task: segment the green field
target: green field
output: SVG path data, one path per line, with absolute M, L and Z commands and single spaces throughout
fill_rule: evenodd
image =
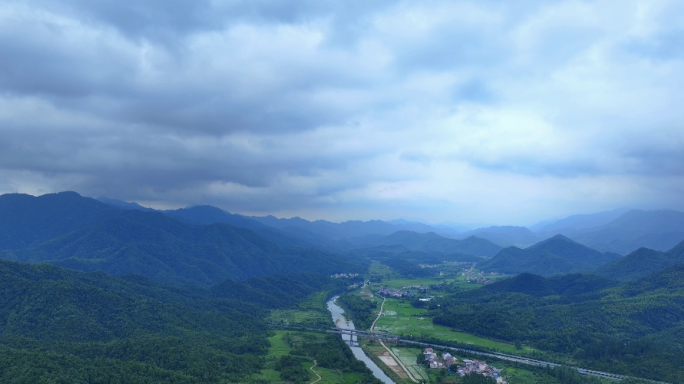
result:
M 411 305 L 409 301 L 398 299 L 387 299 L 385 303 L 383 314 L 376 324 L 376 331 L 408 336 L 411 335 L 417 337 L 422 336 L 436 338 L 442 340 L 459 342 L 487 348 L 507 353 L 514 353 L 518 352 L 514 345 L 482 338 L 466 333 L 452 331 L 447 327 L 433 324 L 431 318 L 425 315 L 427 311 L 423 309 L 416 308 Z M 524 346 L 523 350 L 528 351 L 532 351 L 535 349 Z
M 381 282 L 376 282 L 372 283 L 370 289 L 375 292 L 381 287 L 387 287 L 391 289 L 399 289 L 410 286 L 417 286 L 426 287 L 432 285 L 439 285 L 443 283 L 450 284 L 455 288 L 463 290 L 468 290 L 478 288 L 482 286 L 481 284 L 468 283 L 465 277 L 458 275 L 453 275 L 437 278 L 409 278 L 394 276 Z M 509 276 L 486 276 L 490 279 L 499 279 Z M 445 294 L 438 291 L 427 291 L 433 294 Z M 409 291 L 418 292 L 418 289 L 409 289 Z
M 318 311 L 306 310 L 293 310 L 290 309 L 286 310 L 272 310 L 268 318 L 269 321 L 279 323 L 295 324 L 308 323 L 306 324 L 317 323 L 330 325 L 330 318 L 329 314 L 322 313 Z
M 423 286 L 436 285 L 440 284 L 444 281 L 454 281 L 454 278 L 448 279 L 443 279 L 431 278 L 419 279 L 397 278 L 393 278 L 395 279 L 385 280 L 381 283 L 377 283 L 371 284 L 375 291 L 379 286 L 384 286 L 388 287 L 392 289 L 400 289 L 405 286 L 414 286 L 419 285 Z
M 292 348 L 287 344 L 282 339 L 285 334 L 291 331 L 277 330 L 279 331 L 275 331 L 275 335 L 267 339 L 271 345 L 268 350 L 267 358 L 273 358 L 288 354 Z

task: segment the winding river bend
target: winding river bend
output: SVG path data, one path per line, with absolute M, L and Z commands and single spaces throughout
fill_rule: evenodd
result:
M 351 345 L 351 349 L 355 357 L 366 365 L 372 372 L 374 376 L 386 384 L 395 384 L 373 361 L 368 358 L 360 347 Z M 347 329 L 355 329 L 353 322 L 348 320 L 344 317 L 342 308 L 335 303 L 338 296 L 335 296 L 327 302 L 327 307 L 331 314 L 333 321 L 337 327 Z M 357 340 L 355 335 L 353 341 Z

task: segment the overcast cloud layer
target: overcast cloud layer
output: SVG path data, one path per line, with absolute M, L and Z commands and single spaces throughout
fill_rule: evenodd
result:
M 235 212 L 336 220 L 410 217 L 436 221 L 485 222 L 524 224 L 554 216 L 624 207 L 684 209 L 684 110 L 681 97 L 684 86 L 684 1 L 419 1 L 180 1 L 9 0 L 0 2 L 0 192 L 46 193 L 70 189 L 91 197 L 103 195 L 162 208 L 208 203 Z

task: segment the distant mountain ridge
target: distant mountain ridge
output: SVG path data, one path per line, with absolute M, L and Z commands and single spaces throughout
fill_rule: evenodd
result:
M 470 236 L 474 236 L 488 240 L 503 247 L 513 246 L 522 247 L 526 247 L 545 239 L 545 238 L 525 227 L 515 226 L 491 226 L 493 227 L 481 228 L 465 232 L 456 237 L 459 238 L 466 238 Z
M 680 263 L 684 263 L 684 241 L 683 241 L 669 250 L 664 252 L 646 248 L 641 248 L 623 257 L 601 266 L 593 272 L 599 275 L 608 278 L 622 280 L 629 280 L 644 277 L 648 275 L 665 269 Z
M 633 210 L 622 215 L 616 219 L 604 225 L 581 231 L 570 236 L 575 240 L 589 246 L 602 251 L 607 251 L 625 254 L 641 247 L 645 247 L 661 251 L 666 251 L 684 240 L 684 213 L 672 210 L 655 210 L 651 211 Z
M 487 271 L 494 271 L 509 274 L 530 273 L 545 276 L 592 270 L 602 265 L 620 257 L 620 255 L 600 252 L 578 243 L 562 235 L 557 235 L 549 239 L 545 240 L 525 249 L 514 247 L 505 248 L 488 260 L 478 263 L 478 268 Z
M 127 202 L 115 199 L 113 199 L 103 196 L 99 196 L 96 200 L 109 205 L 114 206 L 118 208 L 130 210 L 138 210 L 150 212 L 155 210 L 155 209 L 144 207 L 134 202 Z
M 397 231 L 387 236 L 371 235 L 362 238 L 352 239 L 353 243 L 360 247 L 372 247 L 382 245 L 401 245 L 412 251 L 449 253 L 458 253 L 477 256 L 492 256 L 502 249 L 502 247 L 484 239 L 473 236 L 460 240 L 446 238 L 433 232 L 423 234 L 410 231 Z
M 420 233 L 436 232 L 442 235 L 451 237 L 458 235 L 458 232 L 445 228 L 437 228 L 426 224 L 401 220 L 396 220 L 392 222 L 377 220 L 364 221 L 356 220 L 352 220 L 340 223 L 335 223 L 324 220 L 309 221 L 298 217 L 294 217 L 289 219 L 279 218 L 270 215 L 262 217 L 253 216 L 249 218 L 266 225 L 293 233 L 297 233 L 300 229 L 312 234 L 323 236 L 333 240 L 341 240 L 366 236 L 371 235 L 389 235 L 398 231 L 410 231 Z
M 547 235 L 554 235 L 560 233 L 570 236 L 575 232 L 580 230 L 584 230 L 604 225 L 618 218 L 630 210 L 626 208 L 620 208 L 614 210 L 601 212 L 590 214 L 582 214 L 572 215 L 558 220 L 552 221 L 535 230 L 535 232 L 542 236 Z
M 310 221 L 299 218 L 280 219 L 273 216 L 249 217 L 229 213 L 218 208 L 209 206 L 197 206 L 163 212 L 179 220 L 199 224 L 225 223 L 254 230 L 271 240 L 284 244 L 318 248 L 322 250 L 335 251 L 346 248 L 350 240 L 372 235 L 387 236 L 398 231 L 410 231 L 420 233 L 435 233 L 451 239 L 463 239 L 473 236 L 484 239 L 503 247 L 513 246 L 524 248 L 557 234 L 561 234 L 589 247 L 604 252 L 617 253 L 623 255 L 642 247 L 666 251 L 684 239 L 684 213 L 670 210 L 646 211 L 619 209 L 591 214 L 572 215 L 562 219 L 547 222 L 534 232 L 525 227 L 499 226 L 480 228 L 460 233 L 443 225 L 430 225 L 414 221 L 399 219 L 387 222 L 379 220 L 363 221 L 354 220 L 341 223 L 335 223 L 323 220 Z M 101 201 L 121 209 L 151 210 L 137 204 L 101 197 Z M 267 226 L 278 231 L 267 231 Z
M 278 229 L 291 234 L 299 238 L 304 239 L 313 235 L 331 240 L 337 240 L 365 236 L 371 234 L 388 235 L 394 232 L 404 230 L 422 233 L 436 232 L 444 236 L 453 237 L 457 236 L 459 232 L 445 226 L 433 226 L 418 222 L 400 219 L 388 221 L 376 220 L 363 221 L 357 220 L 351 220 L 340 223 L 336 223 L 324 220 L 309 221 L 298 217 L 289 218 L 277 218 L 271 215 L 265 216 L 247 216 L 231 213 L 216 207 L 205 205 L 198 205 L 180 209 L 159 211 L 186 222 L 198 224 L 204 224 L 225 223 L 255 230 L 267 227 Z M 122 209 L 151 211 L 155 210 L 143 207 L 136 203 L 132 203 L 100 196 L 99 201 Z

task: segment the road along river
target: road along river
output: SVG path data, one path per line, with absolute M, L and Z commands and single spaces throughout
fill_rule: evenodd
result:
M 374 376 L 386 384 L 395 384 L 373 361 L 368 358 L 360 347 L 356 346 L 350 345 L 350 346 L 353 353 L 356 358 L 364 363 L 372 372 Z M 353 322 L 348 320 L 344 317 L 342 308 L 335 303 L 338 296 L 335 296 L 327 302 L 327 307 L 330 312 L 336 327 L 344 329 L 355 329 Z M 353 341 L 357 341 L 356 336 L 353 336 Z

